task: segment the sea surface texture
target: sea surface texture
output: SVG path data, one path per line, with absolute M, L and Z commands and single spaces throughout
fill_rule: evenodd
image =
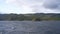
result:
M 60 21 L 0 21 L 0 34 L 60 34 Z

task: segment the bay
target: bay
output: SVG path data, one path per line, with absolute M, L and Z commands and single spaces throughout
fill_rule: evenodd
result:
M 0 21 L 0 34 L 60 34 L 60 21 Z

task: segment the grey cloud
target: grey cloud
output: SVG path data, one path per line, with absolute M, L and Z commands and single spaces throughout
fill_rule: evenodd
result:
M 56 4 L 48 4 L 50 3 L 46 4 L 48 3 L 44 4 L 45 9 L 46 8 L 55 9 L 59 6 Z
M 21 9 L 22 7 L 22 10 L 26 8 L 24 7 L 28 7 L 25 9 L 31 10 L 29 8 L 33 9 L 30 11 L 35 12 L 45 12 L 49 9 L 56 9 L 59 8 L 60 2 L 60 0 L 15 0 L 17 1 L 14 0 L 17 6 L 18 5 Z M 13 2 L 12 5 L 14 4 Z M 43 3 L 43 7 L 42 5 Z M 48 9 L 46 9 L 47 7 Z M 10 2 L 10 1 L 9 0 L 9 2 Z M 44 7 L 45 7 L 45 8 L 44 9 Z M 51 10 L 51 12 L 52 12 L 52 11 Z
M 41 8 L 41 2 L 44 0 L 24 0 L 25 3 L 31 8 L 32 8 L 32 12 L 39 12 Z
M 60 0 L 45 0 L 45 2 L 43 4 L 44 7 L 50 9 L 58 9 L 60 4 Z
M 34 2 L 41 2 L 43 0 L 27 0 L 25 1 Z
M 33 12 L 38 12 L 40 9 L 41 8 L 40 5 L 39 5 L 30 6 L 33 8 Z

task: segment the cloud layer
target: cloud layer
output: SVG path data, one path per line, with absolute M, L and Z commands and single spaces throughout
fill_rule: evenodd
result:
M 45 0 L 44 5 L 45 8 L 52 9 L 59 9 L 60 7 L 60 0 Z
M 37 12 L 37 13 L 60 13 L 59 11 L 60 11 L 60 0 L 3 0 L 2 2 L 3 2 L 2 6 L 1 6 L 0 11 L 2 11 L 3 14 L 3 11 L 5 11 L 5 13 L 36 13 Z M 3 1 L 4 1 L 4 2 Z M 0 4 L 1 5 L 1 4 Z

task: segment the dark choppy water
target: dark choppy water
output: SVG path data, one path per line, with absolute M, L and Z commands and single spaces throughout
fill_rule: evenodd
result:
M 34 21 L 36 22 L 28 21 L 0 21 L 0 34 L 60 34 L 60 21 Z

